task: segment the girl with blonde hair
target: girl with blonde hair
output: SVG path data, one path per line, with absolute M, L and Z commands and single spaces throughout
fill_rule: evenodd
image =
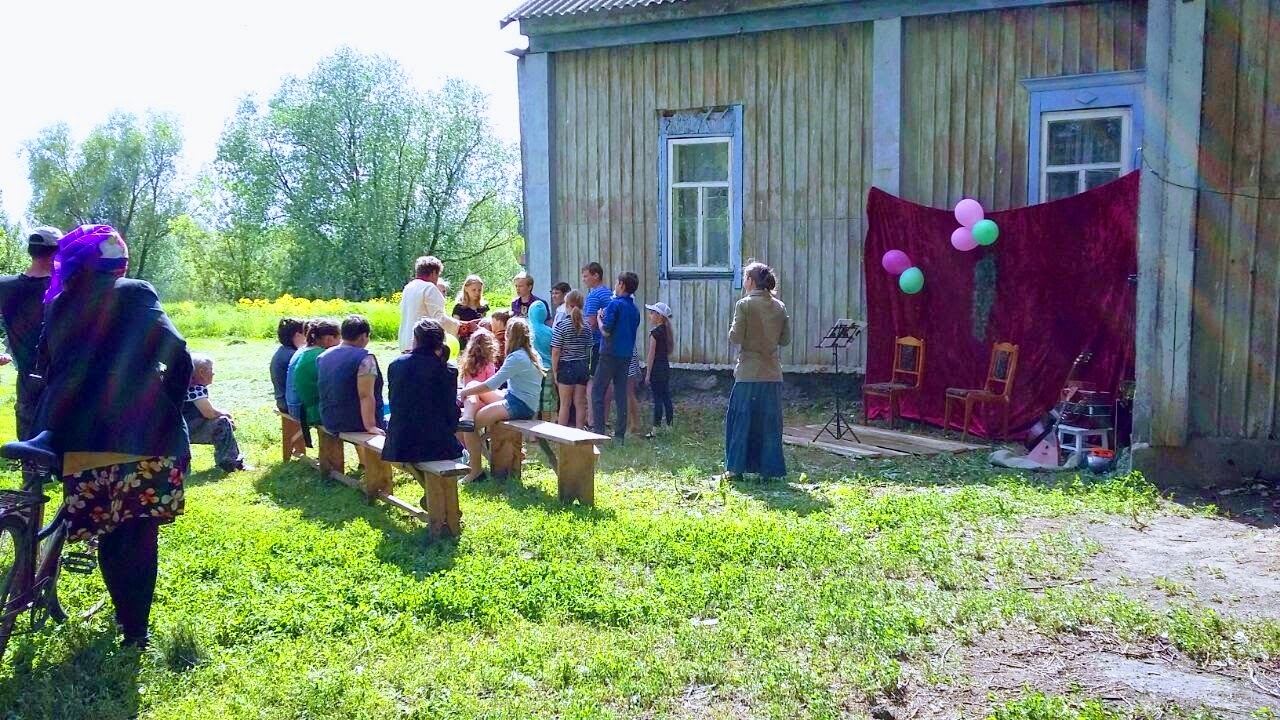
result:
M 589 366 L 594 334 L 584 318 L 584 295 L 575 289 L 567 294 L 564 304 L 567 313 L 555 324 L 551 342 L 551 354 L 552 376 L 557 384 L 561 401 L 557 420 L 560 425 L 570 426 L 571 414 L 579 424 L 583 424 L 587 417 L 587 384 L 590 378 Z
M 459 395 L 464 401 L 471 396 L 492 394 L 501 399 L 478 409 L 471 430 L 464 434 L 469 456 L 471 471 L 462 481 L 469 482 L 484 478 L 482 463 L 483 451 L 479 432 L 505 420 L 526 420 L 534 418 L 540 396 L 542 380 L 545 374 L 541 366 L 541 359 L 532 344 L 532 333 L 528 320 L 522 317 L 514 317 L 506 324 L 506 357 L 498 371 L 485 381 L 469 383 Z M 505 382 L 507 391 L 498 390 Z
M 489 311 L 489 307 L 485 302 L 483 296 L 484 282 L 478 275 L 472 274 L 467 277 L 456 297 L 456 304 L 452 311 L 452 316 L 460 321 L 458 337 L 460 352 L 465 349 L 470 338 L 474 333 L 476 327 L 469 325 L 464 327 L 462 323 L 477 321 L 485 317 Z

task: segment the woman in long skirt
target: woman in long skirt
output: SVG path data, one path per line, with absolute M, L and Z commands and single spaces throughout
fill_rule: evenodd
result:
M 773 295 L 777 283 L 774 270 L 764 263 L 751 261 L 744 270 L 744 297 L 736 303 L 729 336 L 730 342 L 741 347 L 735 369 L 735 380 L 726 417 L 726 472 L 730 479 L 738 478 L 745 473 L 755 473 L 767 478 L 782 478 L 786 473 L 782 439 L 783 427 L 781 399 L 782 372 L 778 349 L 790 343 L 789 321 L 785 305 Z

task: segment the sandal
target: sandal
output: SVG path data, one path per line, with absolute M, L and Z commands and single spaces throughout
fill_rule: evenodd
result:
M 457 425 L 457 432 L 475 432 L 475 426 L 474 421 L 468 420 L 460 420 Z

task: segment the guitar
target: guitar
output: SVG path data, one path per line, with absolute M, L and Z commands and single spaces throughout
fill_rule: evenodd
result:
M 1091 361 L 1092 357 L 1092 351 L 1084 350 L 1076 356 L 1070 369 L 1066 380 L 1059 394 L 1058 402 L 1037 421 L 1027 433 L 1023 445 L 1031 452 L 1045 440 L 1047 436 L 1053 434 L 1061 418 L 1064 405 L 1073 400 L 1080 391 L 1090 389 L 1093 384 L 1083 382 L 1077 379 L 1076 375 L 1080 367 Z M 1056 457 L 1056 447 L 1053 455 Z

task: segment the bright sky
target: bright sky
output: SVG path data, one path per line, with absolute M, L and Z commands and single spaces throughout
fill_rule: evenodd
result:
M 10 219 L 24 218 L 30 194 L 22 146 L 45 126 L 65 120 L 78 141 L 117 109 L 142 115 L 150 109 L 177 114 L 184 134 L 184 171 L 193 174 L 215 157 L 218 137 L 242 97 L 249 93 L 264 101 L 271 98 L 285 75 L 304 75 L 322 58 L 344 44 L 363 52 L 387 55 L 398 61 L 421 90 L 437 87 L 446 76 L 458 76 L 480 87 L 491 97 L 490 116 L 500 137 L 518 140 L 517 92 L 514 57 L 504 51 L 527 44 L 514 24 L 500 31 L 497 24 L 520 0 L 202 0 L 190 3 L 168 0 L 61 0 L 54 2 L 0 1 L 0 24 L 6 41 L 0 45 L 0 92 L 6 107 L 0 118 L 0 193 Z

